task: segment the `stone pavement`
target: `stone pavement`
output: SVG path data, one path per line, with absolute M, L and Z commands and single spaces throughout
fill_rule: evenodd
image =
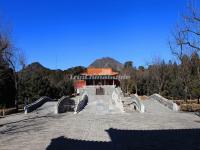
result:
M 89 114 L 89 113 L 96 114 L 102 114 L 100 115 L 110 114 L 121 113 L 120 109 L 115 106 L 116 105 L 111 102 L 113 102 L 110 95 L 89 95 L 88 100 L 88 104 L 86 106 L 80 113 L 84 113 Z
M 192 113 L 174 112 L 160 104 L 156 101 L 151 100 L 143 102 L 146 108 L 146 113 L 140 113 L 136 112 L 130 113 L 92 113 L 93 111 L 92 104 L 81 113 L 79 114 L 67 113 L 55 115 L 50 108 L 54 108 L 55 103 L 49 103 L 43 106 L 42 108 L 50 107 L 44 111 L 44 109 L 39 110 L 26 115 L 21 113 L 9 116 L 0 120 L 0 150 L 10 150 L 14 149 L 19 150 L 31 150 L 74 149 L 112 149 L 124 149 L 119 146 L 116 148 L 109 144 L 113 141 L 118 141 L 117 144 L 126 139 L 126 137 L 131 137 L 125 141 L 134 144 L 134 149 L 150 149 L 153 147 L 159 149 L 163 146 L 162 149 L 166 146 L 158 143 L 163 143 L 167 146 L 175 144 L 181 141 L 183 146 L 182 149 L 187 148 L 188 145 L 193 145 L 195 150 L 196 149 L 200 148 L 200 145 L 196 144 L 196 136 L 199 137 L 200 118 Z M 182 129 L 193 129 L 188 131 Z M 180 129 L 182 130 L 172 130 L 170 129 Z M 167 140 L 171 143 L 165 143 Z M 99 141 L 97 143 L 93 141 Z M 171 146 L 170 149 L 174 149 Z

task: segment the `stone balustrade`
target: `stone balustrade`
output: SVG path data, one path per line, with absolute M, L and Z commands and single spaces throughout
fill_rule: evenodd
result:
M 135 94 L 131 96 L 131 98 L 133 101 L 134 108 L 138 111 L 142 113 L 146 112 L 145 111 L 145 107 L 138 96 Z
M 112 94 L 112 99 L 114 102 L 116 107 L 117 107 L 122 111 L 120 112 L 125 112 L 123 106 L 122 99 L 120 95 L 122 94 L 115 88 L 115 89 Z
M 57 114 L 61 113 L 70 112 L 74 111 L 75 107 L 75 100 L 72 98 L 68 96 L 64 96 L 58 100 L 58 102 L 55 113 Z
M 78 103 L 74 112 L 76 114 L 80 112 L 82 110 L 83 110 L 86 105 L 87 105 L 88 101 L 88 97 L 87 92 L 84 92 L 81 97 L 78 101 Z
M 163 105 L 174 111 L 179 111 L 180 109 L 178 105 L 171 100 L 169 100 L 165 98 L 158 94 L 154 94 L 150 96 L 149 99 L 153 99 L 158 101 L 159 102 Z
M 25 106 L 24 108 L 25 114 L 29 113 L 35 110 L 41 106 L 45 103 L 49 101 L 52 101 L 52 99 L 48 97 L 44 96 L 40 98 L 36 101 L 32 103 Z

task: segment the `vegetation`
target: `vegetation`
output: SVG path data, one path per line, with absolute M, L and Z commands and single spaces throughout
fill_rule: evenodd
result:
M 7 65 L 0 64 L 0 107 L 10 107 L 15 105 L 15 96 L 16 92 L 14 78 L 13 74 L 13 70 L 6 66 Z
M 150 65 L 145 70 L 145 68 L 141 66 L 137 68 L 133 67 L 130 65 L 125 65 L 124 69 L 122 72 L 123 75 L 129 75 L 130 79 L 125 80 L 121 82 L 122 84 L 123 91 L 127 93 L 136 93 L 139 95 L 150 95 L 156 93 L 158 93 L 168 98 L 173 99 L 186 99 L 184 100 L 198 98 L 200 97 L 199 72 L 200 62 L 200 58 L 198 54 L 194 53 L 190 56 L 185 55 L 183 56 L 183 60 L 179 65 L 175 62 L 169 61 L 167 64 L 164 60 L 160 61 L 157 61 Z M 129 61 L 128 64 L 132 64 Z
M 74 93 L 73 80 L 70 79 L 71 76 L 76 75 L 82 73 L 85 69 L 84 67 L 78 66 L 80 67 L 68 68 L 70 69 L 64 71 L 60 70 L 51 70 L 44 67 L 41 64 L 37 63 L 32 63 L 32 64 L 28 66 L 24 69 L 18 73 L 19 79 L 20 80 L 19 89 L 20 89 L 19 96 L 20 103 L 28 102 L 28 103 L 32 102 L 36 100 L 42 96 L 48 96 L 55 99 L 59 98 L 66 95 L 70 95 Z
M 162 95 L 171 99 L 185 99 L 183 100 L 192 99 L 199 99 L 200 95 L 200 60 L 199 56 L 200 46 L 200 29 L 199 31 L 200 23 L 200 12 L 198 7 L 196 7 L 193 1 L 186 7 L 188 8 L 184 15 L 182 16 L 182 20 L 176 27 L 169 42 L 169 46 L 173 55 L 176 56 L 177 60 L 176 62 L 169 61 L 167 64 L 164 60 L 159 60 L 155 61 L 145 69 L 142 66 L 137 69 L 131 66 L 130 62 L 125 63 L 124 71 L 123 69 L 122 74 L 125 75 L 130 75 L 131 78 L 128 80 L 122 81 L 122 85 L 123 91 L 130 93 L 136 93 L 140 95 L 150 95 L 154 93 L 158 93 Z
M 17 79 L 15 69 L 15 61 L 17 57 L 15 54 L 15 48 L 12 46 L 11 41 L 8 37 L 8 36 L 4 31 L 0 30 L 1 31 L 0 34 L 0 107 L 7 107 L 14 106 L 16 103 L 16 106 L 18 106 L 17 103 L 18 102 L 16 97 L 17 93 Z
M 59 98 L 65 95 L 70 95 L 74 92 L 73 81 L 70 79 L 71 75 L 78 75 L 86 69 L 80 66 L 68 69 L 64 71 L 60 70 L 51 70 L 44 67 L 38 63 L 33 63 L 25 67 L 24 58 L 20 56 L 16 56 L 15 53 L 18 50 L 11 47 L 10 48 L 9 41 L 5 36 L 0 36 L 0 107 L 7 107 L 7 108 L 16 106 L 18 110 L 18 104 L 30 103 L 36 100 L 42 96 L 48 96 L 52 98 Z M 21 71 L 17 72 L 14 59 L 12 58 L 18 58 L 18 63 L 21 63 L 22 69 Z

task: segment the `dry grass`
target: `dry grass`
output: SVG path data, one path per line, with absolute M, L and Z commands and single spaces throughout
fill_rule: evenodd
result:
M 16 108 L 9 108 L 7 109 L 0 109 L 0 116 L 8 115 L 11 114 L 16 113 Z
M 19 106 L 18 104 L 18 112 L 17 112 L 15 107 L 9 108 L 0 108 L 0 117 L 6 115 L 8 115 L 20 112 L 24 111 L 24 104 L 20 104 Z
M 193 112 L 200 111 L 200 104 L 196 104 L 194 103 L 192 104 L 181 104 L 180 107 L 181 111 L 186 111 Z
M 186 100 L 188 101 L 180 100 L 174 100 L 175 103 L 180 106 L 180 110 L 183 111 L 193 112 L 200 111 L 200 104 L 198 104 L 198 100 Z
M 139 96 L 140 99 L 143 100 L 147 100 L 148 98 L 148 96 L 144 95 L 143 96 Z
M 180 100 L 172 100 L 179 105 L 186 104 L 197 104 L 198 102 L 198 100 L 186 100 L 188 101 Z

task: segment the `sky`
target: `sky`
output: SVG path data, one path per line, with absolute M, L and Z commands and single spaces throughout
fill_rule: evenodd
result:
M 10 26 L 12 26 L 12 37 L 14 45 L 24 52 L 28 64 L 35 62 L 39 62 L 46 67 L 53 69 L 67 69 L 67 68 L 81 65 L 86 67 L 96 59 L 104 57 L 111 57 L 123 63 L 127 61 L 133 61 L 134 66 L 146 65 L 154 59 L 159 57 L 167 61 L 170 59 L 174 59 L 171 53 L 168 45 L 168 41 L 171 36 L 172 31 L 176 25 L 185 9 L 187 4 L 187 0 L 0 0 L 0 18 Z

